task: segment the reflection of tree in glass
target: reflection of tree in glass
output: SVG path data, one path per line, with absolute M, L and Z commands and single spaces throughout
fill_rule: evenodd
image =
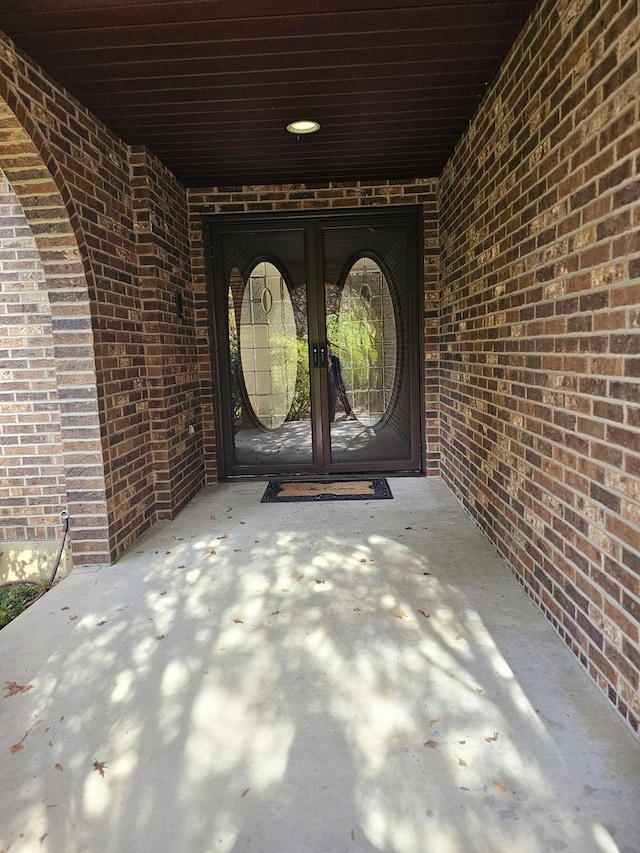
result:
M 308 346 L 306 338 L 297 338 L 297 370 L 295 391 L 292 404 L 286 419 L 288 421 L 293 421 L 306 420 L 310 418 L 311 410 L 310 387 L 308 352 Z
M 295 390 L 291 406 L 286 418 L 287 421 L 309 420 L 311 413 L 310 384 L 309 368 L 308 335 L 307 295 L 306 285 L 304 283 L 290 290 L 290 297 L 293 308 L 296 331 L 296 345 L 297 349 Z
M 232 406 L 232 420 L 234 434 L 241 428 L 242 418 L 242 405 L 239 354 L 237 329 L 235 313 L 232 294 L 230 289 L 229 294 L 228 323 L 229 331 L 229 342 L 228 346 L 230 365 L 230 386 Z

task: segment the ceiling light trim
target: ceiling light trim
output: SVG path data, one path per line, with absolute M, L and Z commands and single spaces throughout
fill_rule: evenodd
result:
M 315 133 L 320 129 L 320 125 L 317 121 L 308 119 L 298 119 L 288 124 L 286 129 L 289 132 L 296 135 L 305 135 Z

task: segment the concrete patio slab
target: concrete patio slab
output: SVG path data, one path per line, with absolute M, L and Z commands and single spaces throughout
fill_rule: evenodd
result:
M 14 853 L 211 853 L 459 853 L 640 852 L 640 746 L 442 483 L 431 479 L 392 479 L 393 501 L 260 504 L 264 483 L 223 484 L 205 489 L 173 522 L 158 525 L 112 567 L 74 572 L 0 633 L 0 851 Z

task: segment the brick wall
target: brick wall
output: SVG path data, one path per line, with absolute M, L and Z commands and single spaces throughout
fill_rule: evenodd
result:
M 52 173 L 56 171 L 55 163 L 45 163 L 43 153 L 48 156 L 43 139 L 30 113 L 11 87 L 9 76 L 0 76 L 0 160 L 15 203 L 21 211 L 24 239 L 31 235 L 38 260 L 33 259 L 34 271 L 38 284 L 43 326 L 49 335 L 54 359 L 48 378 L 51 383 L 46 405 L 53 421 L 58 419 L 62 470 L 53 489 L 49 493 L 49 506 L 67 507 L 71 517 L 70 537 L 74 540 L 74 556 L 79 563 L 88 557 L 101 561 L 108 560 L 106 507 L 93 350 L 87 283 L 75 233 L 61 193 Z M 29 535 L 29 548 L 17 553 L 19 561 L 26 560 L 27 551 L 58 536 L 60 529 L 59 515 L 49 510 L 45 520 L 26 499 L 21 479 L 15 467 L 3 466 L 6 493 L 13 503 L 15 514 L 26 522 L 14 535 Z M 0 276 L 0 289 L 4 297 L 16 291 L 15 270 L 5 267 Z M 23 395 L 37 397 L 38 389 L 33 372 L 26 382 Z M 9 361 L 13 361 L 15 353 L 9 345 L 1 354 Z M 3 49 L 0 53 L 0 62 L 17 58 Z M 12 338 L 15 333 L 13 317 L 7 316 Z M 4 438 L 7 427 L 1 429 Z
M 25 542 L 50 544 L 60 527 L 60 512 L 66 505 L 61 442 L 59 405 L 54 360 L 54 347 L 50 312 L 43 270 L 36 244 L 19 201 L 0 170 L 0 439 L 3 459 L 0 471 L 0 564 L 4 569 L 0 575 L 15 578 L 40 574 L 46 565 L 47 548 L 35 558 L 13 554 L 8 566 L 11 545 Z
M 594 679 L 637 732 L 640 715 L 639 681 L 640 555 L 640 145 L 638 60 L 640 27 L 636 3 L 562 1 L 541 3 L 445 170 L 441 182 L 442 283 L 441 350 L 442 475 L 509 562 L 520 581 Z
M 0 151 L 2 165 L 24 211 L 39 251 L 51 309 L 67 500 L 75 563 L 110 563 L 160 515 L 170 515 L 201 487 L 202 478 L 198 441 L 186 442 L 183 427 L 197 415 L 197 393 L 184 336 L 194 338 L 175 317 L 174 288 L 189 289 L 186 192 L 152 156 L 131 150 L 0 34 L 0 107 L 11 133 L 5 134 Z M 166 356 L 157 356 L 158 336 L 172 334 Z M 159 224 L 159 211 L 166 211 L 166 222 Z
M 204 483 L 201 403 L 194 301 L 191 286 L 191 267 L 187 204 L 185 191 L 168 170 L 142 147 L 132 150 L 130 158 L 134 204 L 134 229 L 136 233 L 141 310 L 145 323 L 145 352 L 154 474 L 155 508 L 159 518 L 172 518 Z
M 194 189 L 188 191 L 191 220 L 191 239 L 193 250 L 192 272 L 197 304 L 197 324 L 200 331 L 200 366 L 203 378 L 203 415 L 205 463 L 209 482 L 217 477 L 216 448 L 209 341 L 207 331 L 206 276 L 201 216 L 214 214 L 279 212 L 283 213 L 295 210 L 318 210 L 395 205 L 422 205 L 424 214 L 424 281 L 425 299 L 424 322 L 425 348 L 426 464 L 428 474 L 437 474 L 439 469 L 439 440 L 437 415 L 438 395 L 438 307 L 439 289 L 438 180 L 421 178 L 404 182 L 368 184 L 364 182 L 336 182 L 307 184 Z

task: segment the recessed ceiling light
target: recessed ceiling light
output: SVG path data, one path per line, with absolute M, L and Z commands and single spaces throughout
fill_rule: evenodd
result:
M 302 134 L 310 134 L 316 132 L 320 129 L 320 125 L 318 122 L 311 120 L 296 120 L 287 125 L 287 129 L 290 133 L 299 135 Z

